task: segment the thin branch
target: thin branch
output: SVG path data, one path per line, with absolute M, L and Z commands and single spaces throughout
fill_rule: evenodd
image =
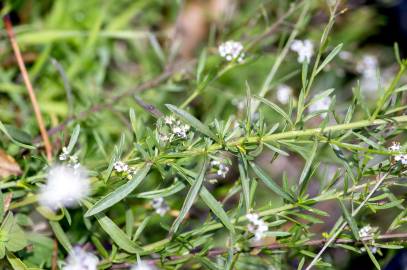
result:
M 407 241 L 407 233 L 394 233 L 392 234 L 385 234 L 378 236 L 373 237 L 371 236 L 362 238 L 360 241 L 353 239 L 336 239 L 332 244 L 346 244 L 361 245 L 364 243 L 374 240 L 382 240 L 379 242 L 390 242 L 394 241 L 403 242 Z M 297 246 L 288 244 L 280 243 L 275 243 L 268 245 L 257 245 L 251 246 L 249 250 L 241 251 L 235 253 L 250 253 L 251 250 L 258 249 L 277 250 L 294 248 Z M 310 247 L 316 247 L 321 246 L 327 243 L 328 239 L 314 239 L 316 240 L 311 240 L 301 243 L 301 247 L 307 246 Z M 205 255 L 208 257 L 215 257 L 227 253 L 229 249 L 223 248 L 215 248 L 208 251 Z M 196 255 L 200 254 L 200 249 L 189 253 L 188 255 L 174 256 L 167 257 L 166 260 L 169 261 L 192 258 Z M 133 265 L 126 263 L 119 264 L 113 265 L 111 269 L 127 269 Z M 145 262 L 151 264 L 153 264 L 161 261 L 161 259 L 150 259 Z
M 40 131 L 42 139 L 44 143 L 47 157 L 48 161 L 52 161 L 52 147 L 47 133 L 38 103 L 35 94 L 34 90 L 30 81 L 29 76 L 24 63 L 19 47 L 16 41 L 11 21 L 8 15 L 3 17 L 4 24 L 11 44 L 21 73 L 26 87 L 28 91 L 37 121 Z
M 195 61 L 186 62 L 179 63 L 170 68 L 166 69 L 163 73 L 152 79 L 142 83 L 134 88 L 130 89 L 123 93 L 114 97 L 106 102 L 94 105 L 88 109 L 81 112 L 76 115 L 69 117 L 64 121 L 60 124 L 48 130 L 48 135 L 52 136 L 61 131 L 65 129 L 71 122 L 84 119 L 100 111 L 110 108 L 116 104 L 122 99 L 130 96 L 136 93 L 142 92 L 158 86 L 164 82 L 168 79 L 174 74 L 181 70 L 188 69 L 194 65 Z M 33 141 L 38 144 L 39 138 L 37 138 Z

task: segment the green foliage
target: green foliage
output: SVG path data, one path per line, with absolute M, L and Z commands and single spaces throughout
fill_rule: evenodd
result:
M 54 160 L 46 161 L 37 124 L 8 40 L 0 39 L 0 171 L 0 269 L 50 269 L 57 266 L 62 268 L 78 246 L 99 257 L 99 269 L 128 268 L 137 263 L 146 262 L 162 269 L 343 269 L 351 267 L 354 255 L 369 258 L 376 269 L 383 267 L 389 259 L 383 255 L 405 247 L 407 215 L 405 197 L 406 187 L 406 148 L 406 63 L 396 43 L 393 49 L 378 44 L 364 45 L 367 37 L 377 31 L 378 16 L 373 8 L 364 6 L 347 11 L 347 4 L 336 1 L 238 1 L 221 12 L 204 1 L 110 1 L 91 0 L 81 1 L 6 1 L 1 11 L 2 16 L 11 12 L 21 20 L 14 29 L 52 141 Z M 49 169 L 60 163 L 75 171 L 79 163 L 85 168 L 90 190 L 73 205 L 44 206 L 40 194 L 51 178 Z M 228 40 L 241 41 L 244 55 L 227 59 L 218 54 L 218 46 Z M 292 46 L 295 40 L 312 40 L 314 54 L 302 62 Z M 343 249 L 351 255 L 339 260 L 327 248 Z M 21 166 L 21 175 L 5 174 L 11 164 Z M 388 148 L 396 141 L 402 142 L 398 149 Z M 373 68 L 364 62 L 369 55 L 371 63 L 377 61 Z M 71 181 L 65 188 L 71 190 Z

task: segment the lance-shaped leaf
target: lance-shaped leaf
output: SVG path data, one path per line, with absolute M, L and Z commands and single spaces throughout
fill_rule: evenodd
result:
M 138 170 L 130 181 L 123 185 L 118 188 L 101 199 L 97 202 L 85 213 L 85 218 L 96 214 L 110 207 L 118 202 L 130 194 L 142 181 L 145 178 L 151 167 L 151 163 L 146 163 L 144 167 Z
M 72 250 L 72 246 L 67 236 L 64 231 L 60 225 L 58 221 L 50 221 L 49 223 L 54 233 L 60 244 L 64 247 L 67 252 L 69 252 Z
M 170 235 L 174 234 L 178 229 L 180 225 L 186 216 L 193 204 L 202 186 L 204 179 L 206 168 L 206 162 L 207 164 L 206 157 L 205 157 L 201 170 L 198 176 L 195 180 L 190 189 L 187 195 L 180 212 L 178 216 L 171 227 L 170 231 Z
M 318 142 L 315 142 L 313 146 L 310 154 L 307 160 L 300 177 L 299 183 L 301 192 L 304 190 L 310 177 L 310 173 L 309 173 L 315 157 L 318 145 Z
M 340 206 L 342 210 L 344 217 L 345 218 L 353 233 L 356 240 L 359 240 L 360 238 L 359 231 L 356 222 L 352 216 L 347 209 L 343 202 L 339 199 Z
M 248 176 L 247 162 L 242 155 L 239 159 L 239 163 L 238 166 L 240 177 L 243 193 L 244 202 L 245 202 L 246 211 L 248 214 L 250 207 L 250 180 Z
M 196 129 L 197 130 L 207 136 L 213 139 L 213 140 L 217 140 L 217 138 L 215 134 L 205 125 L 200 121 L 192 115 L 185 111 L 175 106 L 170 104 L 166 104 L 167 108 L 174 113 L 185 122 Z
M 279 195 L 283 198 L 289 201 L 293 201 L 293 199 L 291 196 L 291 195 L 284 191 L 276 184 L 274 180 L 270 177 L 259 167 L 255 164 L 254 163 L 250 163 L 251 166 L 256 175 L 260 178 L 265 185 L 278 195 Z
M 234 227 L 230 219 L 223 208 L 220 202 L 216 200 L 210 192 L 203 186 L 202 185 L 200 193 L 200 197 L 203 201 L 211 210 L 222 223 L 230 232 L 234 233 Z M 179 174 L 192 186 L 194 182 L 191 177 L 188 176 L 182 168 L 175 164 L 173 164 L 173 168 L 178 171 Z
M 102 213 L 97 215 L 96 214 L 96 218 L 102 228 L 112 239 L 119 247 L 126 251 L 130 253 L 137 253 L 141 251 L 141 249 L 135 242 L 131 241 L 129 237 L 108 217 Z

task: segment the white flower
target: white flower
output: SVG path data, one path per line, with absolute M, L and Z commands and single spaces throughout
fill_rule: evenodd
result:
M 68 153 L 67 147 L 63 147 L 62 150 L 62 152 L 59 156 L 59 160 L 63 161 L 67 160 L 69 156 L 69 151 Z
M 216 169 L 216 171 L 217 175 L 223 177 L 221 178 L 225 178 L 227 174 L 229 171 L 229 166 L 226 164 L 219 162 L 221 161 L 216 160 L 212 160 L 210 164 L 211 164 L 211 167 Z
M 114 164 L 114 169 L 118 172 L 128 172 L 129 170 L 129 168 L 127 164 L 121 161 L 116 161 Z
M 59 160 L 62 161 L 68 161 L 68 164 L 75 167 L 76 166 L 78 166 L 78 157 L 75 155 L 70 155 L 70 153 L 67 148 L 68 147 L 64 147 L 62 148 L 62 152 L 59 156 Z
M 314 48 L 313 43 L 309 40 L 303 40 L 305 41 L 298 40 L 294 40 L 291 45 L 291 50 L 297 52 L 298 56 L 297 62 L 298 61 L 299 63 L 303 63 L 304 61 L 308 63 L 311 61 L 311 57 L 313 56 L 313 52 Z
M 243 51 L 243 46 L 240 42 L 236 42 L 231 40 L 221 44 L 218 49 L 220 56 L 224 58 L 228 61 L 237 60 L 238 62 L 242 62 L 245 55 Z
M 165 201 L 162 197 L 158 197 L 160 198 L 155 198 L 153 199 L 151 204 L 152 206 L 155 210 L 155 212 L 161 216 L 163 216 L 168 212 L 170 208 L 169 207 Z
M 69 255 L 66 261 L 66 265 L 61 269 L 66 270 L 97 270 L 97 265 L 99 261 L 97 257 L 93 254 L 89 252 L 84 251 L 82 248 L 78 247 L 74 247 L 74 248 Z
M 152 265 L 147 264 L 146 262 L 141 261 L 139 262 L 132 267 L 131 270 L 156 270 L 157 268 Z
M 168 116 L 164 117 L 164 120 L 165 124 L 169 125 L 173 124 L 174 121 L 175 123 L 175 118 L 172 116 Z
M 361 90 L 365 92 L 369 93 L 373 92 L 377 90 L 379 86 L 379 79 L 376 72 L 378 68 L 378 61 L 376 57 L 372 55 L 368 54 L 363 56 L 362 60 L 360 60 L 357 64 L 356 69 L 361 75 L 362 73 L 361 84 Z
M 339 58 L 346 61 L 349 60 L 351 60 L 353 56 L 351 52 L 347 51 L 341 51 L 339 54 Z
M 261 240 L 264 236 L 267 231 L 268 231 L 268 227 L 266 223 L 261 219 L 260 219 L 258 214 L 254 214 L 250 213 L 246 215 L 246 217 L 249 222 L 248 227 L 248 231 L 254 234 L 256 240 Z
M 308 109 L 310 113 L 312 113 L 320 111 L 325 111 L 329 109 L 331 102 L 331 98 L 328 96 L 318 100 L 310 105 Z M 327 114 L 328 113 L 323 113 L 322 112 L 321 117 L 325 118 Z
M 361 238 L 372 237 L 373 237 L 375 233 L 376 233 L 378 229 L 377 227 L 372 227 L 371 225 L 367 225 L 363 227 L 359 230 L 359 235 Z
M 394 160 L 398 162 L 400 162 L 404 165 L 407 165 L 407 154 L 397 154 L 394 156 Z M 389 148 L 390 151 L 396 151 L 394 152 L 400 151 L 402 150 L 399 142 L 393 142 L 391 146 Z
M 292 96 L 293 91 L 291 87 L 287 85 L 283 84 L 281 86 L 280 84 L 277 88 L 276 96 L 278 101 L 282 104 L 287 104 L 290 98 L 290 96 Z
M 172 126 L 172 130 L 173 134 L 180 138 L 185 139 L 187 138 L 187 133 L 190 129 L 190 126 L 185 124 L 185 125 L 180 122 L 181 121 L 176 121 L 176 123 Z
M 79 201 L 87 196 L 90 191 L 90 185 L 87 172 L 83 167 L 79 166 L 75 168 L 65 165 L 55 165 L 49 169 L 47 176 L 47 182 L 41 189 L 39 196 L 39 202 L 43 205 L 53 209 L 57 209 L 63 206 L 68 207 L 77 205 Z

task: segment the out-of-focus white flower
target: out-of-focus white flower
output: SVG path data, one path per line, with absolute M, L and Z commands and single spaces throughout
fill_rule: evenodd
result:
M 314 113 L 315 112 L 328 110 L 330 106 L 331 102 L 331 98 L 328 96 L 318 100 L 310 105 L 308 109 L 310 113 Z M 327 114 L 328 113 L 323 113 L 322 112 L 321 117 L 325 118 Z
M 232 41 L 232 40 L 221 44 L 218 49 L 220 56 L 224 58 L 228 61 L 237 60 L 239 63 L 243 61 L 245 54 L 243 51 L 243 46 L 240 42 Z
M 407 165 L 407 154 L 398 154 L 394 155 L 394 160 L 398 162 L 401 162 L 403 165 Z M 393 142 L 391 146 L 389 148 L 390 151 L 396 151 L 394 152 L 400 151 L 402 150 L 399 142 Z
M 356 68 L 356 70 L 362 75 L 361 82 L 361 90 L 365 92 L 370 93 L 374 92 L 378 89 L 379 85 L 379 79 L 377 75 L 378 63 L 378 59 L 373 55 L 367 54 L 362 57 L 362 59 L 357 63 Z
M 167 116 L 165 117 L 164 118 L 164 123 L 168 125 L 170 125 L 174 123 L 175 122 L 175 118 L 172 116 Z
M 249 222 L 248 227 L 248 231 L 254 234 L 256 240 L 261 240 L 264 236 L 267 231 L 268 231 L 268 227 L 266 223 L 261 219 L 260 219 L 258 214 L 250 213 L 246 215 L 246 217 Z
M 93 254 L 89 252 L 84 251 L 82 248 L 78 247 L 74 247 L 73 249 L 66 260 L 66 265 L 61 269 L 66 270 L 97 270 L 97 265 L 99 261 L 97 257 Z
M 363 227 L 359 230 L 359 235 L 361 238 L 372 237 L 373 237 L 375 233 L 376 233 L 378 229 L 377 227 L 372 227 L 371 225 L 367 225 Z
M 347 51 L 341 51 L 339 54 L 339 58 L 346 61 L 351 60 L 353 56 L 351 52 Z
M 229 171 L 229 167 L 228 165 L 217 160 L 212 160 L 210 164 L 211 164 L 211 167 L 216 169 L 216 173 L 217 175 L 222 177 L 224 179 Z
M 164 216 L 169 210 L 170 209 L 168 205 L 162 197 L 158 197 L 160 198 L 154 198 L 151 203 L 152 207 L 156 210 L 154 211 L 161 216 Z
M 139 262 L 132 267 L 131 270 L 154 270 L 158 269 L 153 265 L 150 265 L 145 262 L 141 261 Z
M 277 87 L 276 97 L 279 102 L 283 104 L 287 104 L 288 103 L 291 96 L 292 96 L 293 90 L 290 86 L 283 84 Z
M 116 171 L 119 172 L 128 172 L 129 170 L 129 166 L 124 162 L 120 161 L 116 161 L 113 166 Z
M 87 171 L 83 167 L 79 166 L 75 168 L 67 165 L 55 165 L 49 169 L 47 176 L 47 182 L 41 189 L 39 196 L 39 202 L 43 205 L 53 209 L 57 209 L 63 206 L 70 207 L 77 205 L 79 201 L 87 196 L 90 191 L 90 184 Z
M 297 62 L 301 63 L 305 62 L 309 63 L 310 62 L 313 55 L 313 52 L 314 48 L 313 43 L 309 40 L 303 40 L 305 41 L 298 40 L 294 40 L 291 45 L 291 50 L 297 52 L 298 56 Z

